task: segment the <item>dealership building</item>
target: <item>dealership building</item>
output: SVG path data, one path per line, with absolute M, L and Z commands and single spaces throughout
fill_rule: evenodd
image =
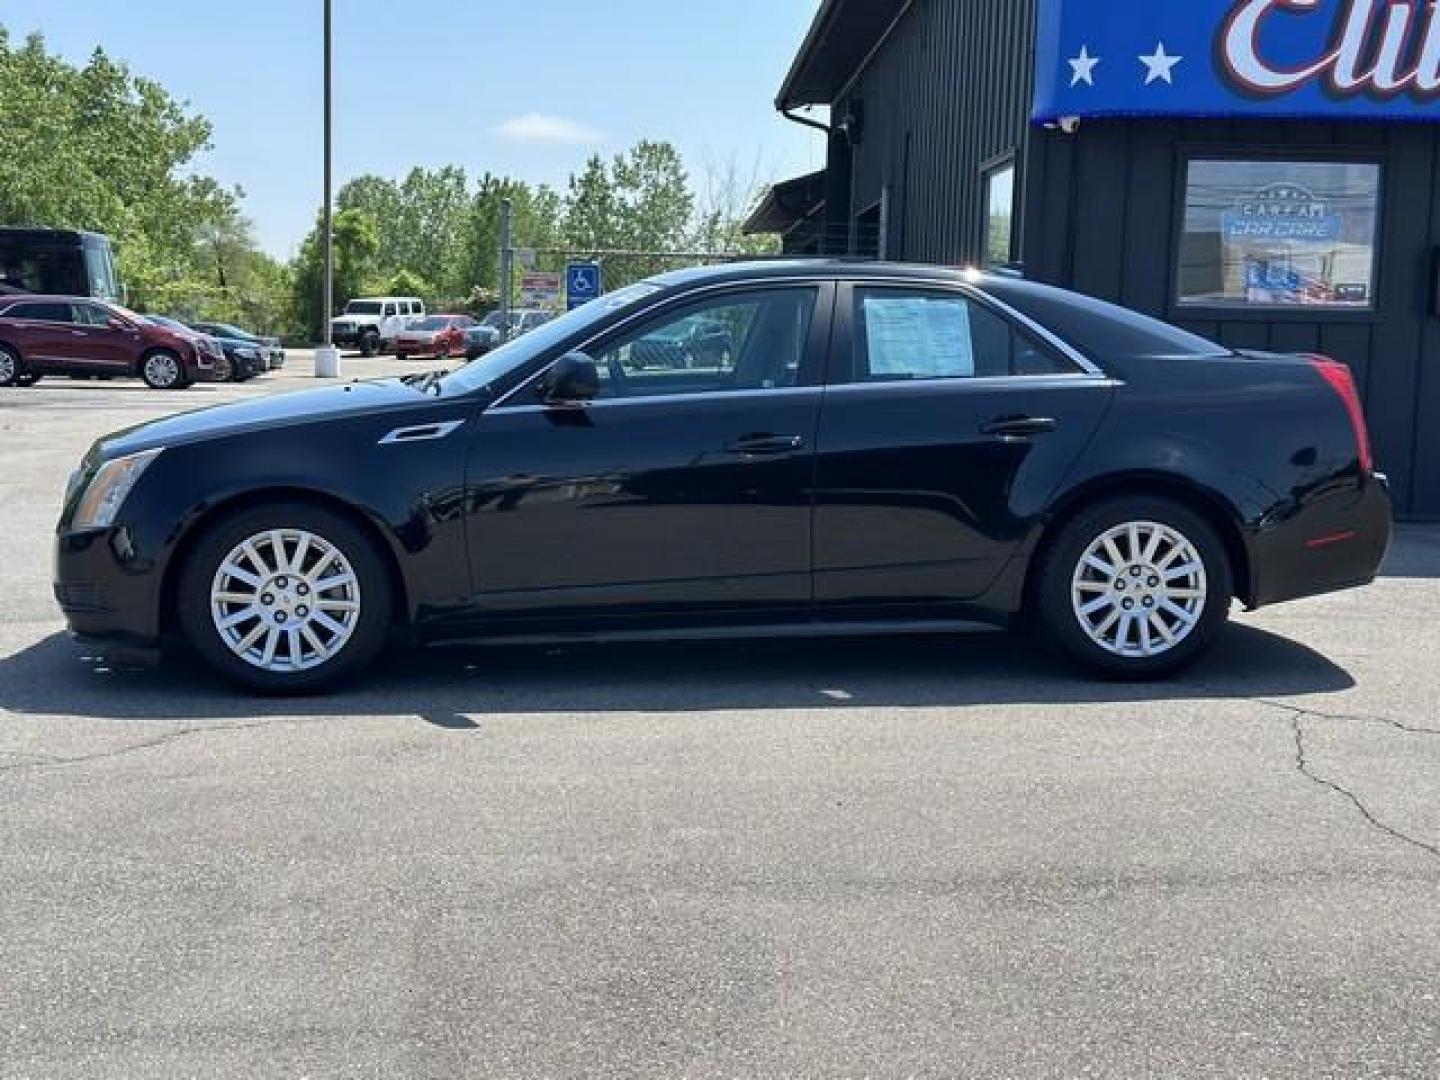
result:
M 777 185 L 751 216 L 750 230 L 782 234 L 785 250 L 805 254 L 852 254 L 921 262 L 1012 267 L 1031 279 L 1072 288 L 1152 314 L 1237 348 L 1328 354 L 1350 364 L 1364 393 L 1378 462 L 1391 475 L 1400 512 L 1411 519 L 1440 519 L 1440 5 L 1392 0 L 824 0 L 778 95 L 777 108 L 827 141 L 827 168 Z

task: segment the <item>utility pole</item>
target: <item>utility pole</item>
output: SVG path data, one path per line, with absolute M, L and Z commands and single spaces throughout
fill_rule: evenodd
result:
M 331 320 L 333 313 L 333 191 L 332 154 L 333 74 L 333 52 L 332 0 L 323 0 L 323 144 L 324 162 L 323 247 L 324 270 L 322 325 L 322 343 L 315 356 L 315 376 L 320 377 L 336 377 L 339 373 L 338 353 L 334 346 Z
M 500 235 L 500 287 L 501 341 L 508 341 L 510 336 L 511 290 L 513 278 L 513 261 L 514 255 L 512 231 L 513 217 L 513 201 L 509 198 L 504 198 L 501 204 Z

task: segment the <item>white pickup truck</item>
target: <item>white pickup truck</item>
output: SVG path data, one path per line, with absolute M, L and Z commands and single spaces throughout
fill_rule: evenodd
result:
M 343 314 L 331 320 L 332 339 L 337 346 L 343 348 L 358 348 L 363 356 L 370 357 L 389 351 L 411 318 L 426 316 L 424 301 L 413 297 L 358 298 L 349 302 Z

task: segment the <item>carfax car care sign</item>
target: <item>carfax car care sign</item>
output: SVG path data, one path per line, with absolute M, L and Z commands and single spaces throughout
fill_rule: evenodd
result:
M 1440 119 L 1440 6 L 1414 0 L 1041 0 L 1034 119 L 1041 122 L 1088 116 L 1221 116 Z

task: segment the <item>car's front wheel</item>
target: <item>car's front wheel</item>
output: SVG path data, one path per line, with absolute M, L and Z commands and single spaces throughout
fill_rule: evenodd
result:
M 360 349 L 362 357 L 367 358 L 372 358 L 376 356 L 380 349 L 381 343 L 379 335 L 374 333 L 367 333 L 361 337 Z
M 1033 597 L 1039 619 L 1052 641 L 1089 671 L 1104 677 L 1141 680 L 1171 676 L 1195 660 L 1210 647 L 1226 622 L 1233 594 L 1233 575 L 1224 544 L 1208 521 L 1185 505 L 1163 498 L 1136 497 L 1107 500 L 1083 511 L 1064 526 L 1046 551 Z
M 321 507 L 302 503 L 281 503 L 247 510 L 221 521 L 205 533 L 184 564 L 176 592 L 177 616 L 187 641 L 212 668 L 230 681 L 256 692 L 282 694 L 315 692 L 358 674 L 380 653 L 388 636 L 394 601 L 389 575 L 374 542 L 348 518 Z

